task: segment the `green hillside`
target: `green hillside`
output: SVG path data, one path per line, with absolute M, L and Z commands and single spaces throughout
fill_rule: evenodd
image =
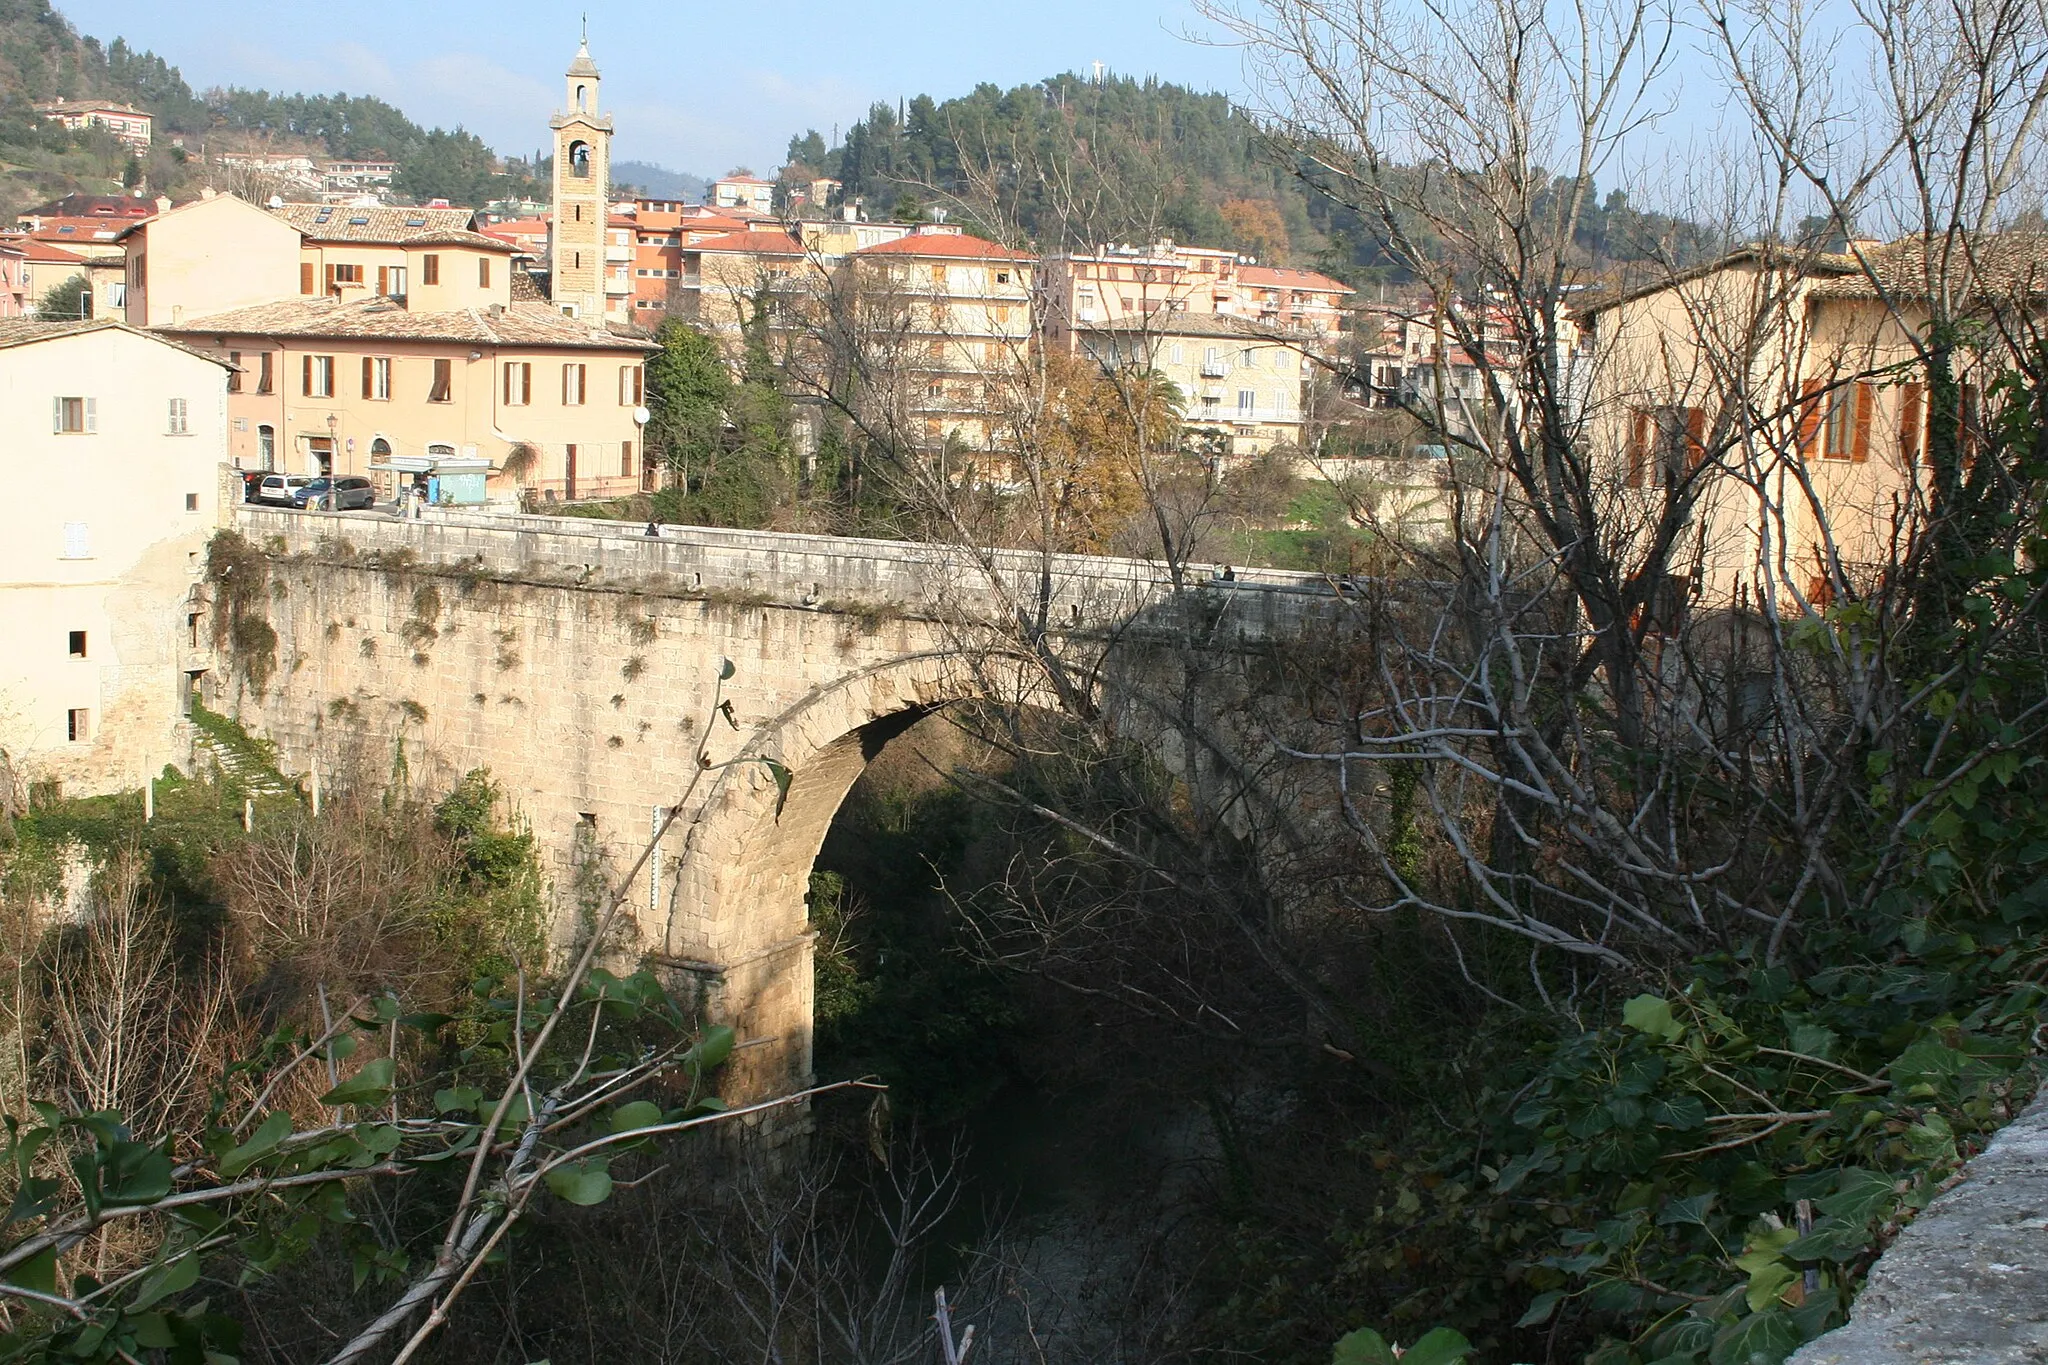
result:
M 464 205 L 531 191 L 531 182 L 521 174 L 503 175 L 489 147 L 465 130 L 424 129 L 384 100 L 361 96 L 283 94 L 221 87 L 195 94 L 177 68 L 152 53 L 82 35 L 46 0 L 0 0 L 0 211 L 11 213 L 29 204 L 76 190 L 105 194 L 129 186 L 177 196 L 196 190 L 200 168 L 171 139 L 180 138 L 195 151 L 205 140 L 226 135 L 269 135 L 312 142 L 336 158 L 382 152 L 399 161 L 398 190 L 418 198 L 444 197 Z M 32 107 L 37 100 L 100 97 L 126 102 L 157 115 L 159 144 L 139 160 L 101 131 L 69 133 L 36 117 Z
M 1014 229 L 1048 251 L 1166 235 L 1185 243 L 1234 248 L 1270 263 L 1322 268 L 1358 284 L 1401 280 L 1371 224 L 1312 190 L 1303 171 L 1226 97 L 1154 79 L 1090 78 L 1067 74 L 1004 91 L 989 83 L 943 103 L 923 94 L 901 105 L 878 103 L 830 149 L 815 131 L 790 139 L 789 160 L 839 178 L 873 218 L 922 219 L 941 205 L 991 231 Z M 1591 268 L 1636 259 L 1652 246 L 1686 256 L 1707 249 L 1706 235 L 1680 220 L 1638 211 L 1620 194 L 1609 194 L 1588 217 L 1578 241 Z

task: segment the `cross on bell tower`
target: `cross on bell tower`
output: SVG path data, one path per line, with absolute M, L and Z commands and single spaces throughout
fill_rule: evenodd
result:
M 587 19 L 584 40 L 567 70 L 565 107 L 549 121 L 554 132 L 554 152 L 550 279 L 552 299 L 558 307 L 572 307 L 579 316 L 601 323 L 606 313 L 606 254 L 609 205 L 609 144 L 613 129 L 612 119 L 599 113 L 600 73 L 587 48 Z

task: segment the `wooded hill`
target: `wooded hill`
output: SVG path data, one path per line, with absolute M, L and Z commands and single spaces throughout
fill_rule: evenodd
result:
M 481 139 L 464 130 L 424 129 L 386 101 L 364 96 L 280 94 L 237 88 L 192 89 L 178 68 L 151 52 L 134 50 L 118 37 L 107 45 L 82 34 L 46 0 L 0 0 L 0 209 L 8 210 L 75 190 L 103 193 L 116 186 L 143 186 L 176 196 L 193 188 L 197 167 L 170 140 L 181 135 L 192 150 L 203 140 L 225 136 L 319 147 L 328 156 L 349 157 L 381 152 L 399 162 L 397 189 L 418 198 L 445 197 L 458 204 L 476 204 L 532 188 L 522 177 L 496 175 L 497 159 Z M 146 159 L 135 158 L 112 137 L 96 131 L 72 133 L 42 122 L 32 110 L 36 100 L 101 97 L 128 103 L 156 115 L 158 142 Z
M 1225 96 L 1151 78 L 1087 78 L 1069 73 L 1005 91 L 988 82 L 943 103 L 926 94 L 896 105 L 880 101 L 830 149 L 815 130 L 789 140 L 788 161 L 836 177 L 872 218 L 920 219 L 943 207 L 988 231 L 1021 235 L 1047 251 L 1166 236 L 1183 243 L 1234 248 L 1268 263 L 1321 268 L 1359 285 L 1402 278 L 1381 246 L 1377 228 L 1313 188 L 1309 169 Z M 1596 194 L 1580 238 L 1590 269 L 1634 260 L 1652 252 L 1694 257 L 1711 247 L 1710 234 L 1681 220 L 1636 210 L 1622 193 Z

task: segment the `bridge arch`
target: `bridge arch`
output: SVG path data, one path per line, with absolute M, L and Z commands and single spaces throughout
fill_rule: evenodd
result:
M 737 1056 L 728 1083 L 740 1095 L 777 1093 L 806 1084 L 812 1073 L 812 943 L 807 896 L 812 867 L 845 796 L 883 744 L 941 706 L 984 693 L 983 681 L 957 652 L 938 650 L 884 660 L 820 685 L 755 730 L 703 796 L 685 838 L 682 862 L 664 899 L 659 923 L 648 925 L 652 961 L 753 1046 Z M 785 800 L 766 765 L 745 760 L 774 758 L 793 775 Z

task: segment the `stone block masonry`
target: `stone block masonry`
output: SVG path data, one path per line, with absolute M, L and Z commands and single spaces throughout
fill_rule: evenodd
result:
M 811 866 L 831 821 L 882 728 L 973 693 L 987 677 L 987 657 L 970 667 L 962 642 L 1046 589 L 1050 616 L 1076 641 L 1153 616 L 1168 626 L 1184 599 L 1154 566 L 1139 561 L 958 552 L 931 545 L 689 528 L 647 537 L 642 527 L 568 519 L 432 513 L 420 522 L 241 507 L 235 524 L 266 556 L 270 578 L 265 615 L 277 638 L 274 674 L 258 689 L 244 671 L 213 680 L 214 701 L 275 742 L 288 770 L 333 774 L 353 764 L 380 778 L 403 756 L 412 779 L 442 791 L 472 768 L 488 768 L 533 830 L 552 880 L 559 943 L 574 942 L 649 836 L 655 812 L 691 796 L 661 851 L 662 877 L 642 872 L 628 899 L 634 913 L 610 948 L 621 966 L 654 961 L 748 1042 L 726 1084 L 747 1098 L 798 1086 L 810 1076 L 811 947 L 806 896 Z M 1233 639 L 1282 635 L 1333 600 L 1325 582 L 1306 575 L 1217 573 L 1204 580 L 1203 619 Z M 785 802 L 763 758 L 795 774 Z M 698 774 L 699 742 L 717 767 Z M 736 672 L 719 691 L 721 661 Z

